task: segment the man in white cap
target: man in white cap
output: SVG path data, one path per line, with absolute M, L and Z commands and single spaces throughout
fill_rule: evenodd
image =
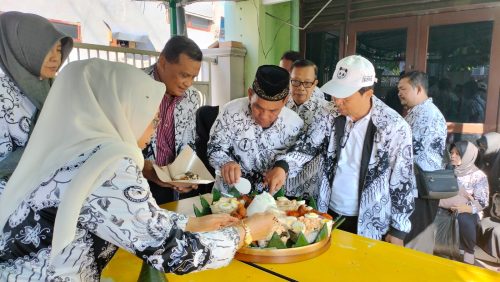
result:
M 368 60 L 360 56 L 355 55 L 344 58 L 338 62 L 332 80 L 322 87 L 322 91 L 332 96 L 338 108 L 338 112 L 312 124 L 307 133 L 301 136 L 295 146 L 285 155 L 279 158 L 281 163 L 286 162 L 290 178 L 301 171 L 302 165 L 321 152 L 325 159 L 325 170 L 320 189 L 313 194 L 317 201 L 319 210 L 328 212 L 334 216 L 342 215 L 347 219 L 339 228 L 352 233 L 378 240 L 382 240 L 402 246 L 404 238 L 411 228 L 409 218 L 414 208 L 414 198 L 417 194 L 413 172 L 413 163 L 411 129 L 401 116 L 373 95 L 373 86 L 376 81 L 374 67 Z M 266 182 L 273 193 L 277 188 L 277 184 L 288 174 L 280 167 L 275 167 L 266 176 Z

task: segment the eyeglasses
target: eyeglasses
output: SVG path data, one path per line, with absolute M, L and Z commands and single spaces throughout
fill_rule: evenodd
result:
M 315 81 L 304 81 L 294 80 L 290 80 L 292 86 L 296 87 L 300 87 L 302 84 L 304 87 L 305 88 L 311 88 L 313 85 Z
M 344 148 L 346 145 L 347 141 L 354 126 L 354 122 L 351 120 L 349 120 L 346 125 L 343 136 L 342 137 L 340 141 L 342 143 L 340 144 L 341 148 Z

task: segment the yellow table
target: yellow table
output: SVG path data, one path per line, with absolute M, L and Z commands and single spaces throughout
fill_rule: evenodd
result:
M 166 274 L 168 281 L 173 282 L 209 281 L 254 282 L 267 281 L 272 282 L 277 281 L 282 282 L 284 280 L 241 262 L 234 260 L 228 266 L 220 269 L 210 270 L 184 275 Z M 107 282 L 111 281 L 122 282 L 136 282 L 138 278 L 142 264 L 142 260 L 127 252 L 121 249 L 120 249 L 105 269 L 101 277 L 101 282 Z
M 332 232 L 332 243 L 330 249 L 323 254 L 313 259 L 297 263 L 283 264 L 257 264 L 261 267 L 298 281 L 393 281 L 397 282 L 408 281 L 438 281 L 442 282 L 455 281 L 500 281 L 500 274 L 485 269 L 429 255 L 383 242 L 369 239 L 338 230 Z M 167 274 L 169 281 L 263 281 L 285 281 L 285 280 L 241 262 L 233 261 L 228 267 L 180 276 Z M 140 271 L 141 261 L 132 255 L 120 250 L 107 267 L 103 273 L 103 278 L 111 277 L 115 281 L 136 281 Z M 200 206 L 198 196 L 177 202 L 165 204 L 161 207 L 193 216 L 193 204 Z M 212 196 L 207 194 L 205 198 L 210 201 Z
M 329 250 L 314 259 L 296 263 L 284 264 L 258 264 L 258 265 L 291 278 L 298 281 L 368 281 L 372 282 L 379 281 L 396 281 L 400 282 L 415 281 L 440 281 L 444 282 L 453 281 L 500 281 L 500 274 L 474 266 L 426 254 L 409 249 L 355 235 L 336 229 L 332 234 L 332 242 Z

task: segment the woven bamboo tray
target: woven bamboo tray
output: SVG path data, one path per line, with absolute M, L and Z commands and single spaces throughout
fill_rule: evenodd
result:
M 282 249 L 273 249 L 273 250 L 244 247 L 239 250 L 238 251 L 235 256 L 236 259 L 241 261 L 259 263 L 275 263 L 279 264 L 284 263 L 292 263 L 307 260 L 318 256 L 330 248 L 330 237 L 317 243 L 302 247 Z

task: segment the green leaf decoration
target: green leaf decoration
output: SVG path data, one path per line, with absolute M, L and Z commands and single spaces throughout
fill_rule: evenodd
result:
M 200 197 L 199 195 L 200 199 L 201 205 L 203 209 L 208 208 L 210 208 L 210 205 L 206 199 L 200 195 Z
M 281 187 L 280 190 L 279 190 L 274 194 L 274 198 L 277 199 L 279 197 L 283 197 L 285 196 L 285 192 L 283 187 Z
M 320 230 L 320 231 L 317 236 L 314 242 L 316 243 L 321 241 L 327 238 L 328 236 L 328 227 L 326 223 L 325 223 Z
M 283 249 L 287 248 L 283 241 L 281 240 L 279 235 L 275 232 L 274 233 L 270 241 L 269 242 L 267 247 L 270 248 Z
M 196 217 L 202 217 L 203 215 L 203 213 L 197 208 L 195 204 L 193 204 L 193 206 L 194 212 Z
M 302 201 L 303 200 L 302 195 L 298 197 L 297 200 L 298 201 Z
M 162 272 L 156 269 L 149 265 L 145 262 L 143 262 L 141 270 L 139 275 L 138 282 L 164 282 L 168 281 L 166 277 L 165 273 Z
M 212 213 L 211 210 L 210 205 L 207 200 L 200 195 L 200 200 L 202 208 L 202 213 L 203 215 L 207 215 Z
M 309 201 L 308 205 L 314 209 L 317 210 L 317 205 L 315 200 L 314 197 L 311 196 L 309 200 Z
M 202 212 L 204 216 L 207 215 L 213 214 L 212 213 L 210 208 L 203 208 Z
M 334 224 L 335 223 L 341 219 L 342 217 L 342 215 L 338 215 L 335 219 L 333 219 Z
M 241 193 L 234 187 L 231 187 L 229 191 L 228 190 L 228 194 L 229 194 L 236 198 L 240 198 L 241 197 Z
M 256 197 L 254 196 L 258 195 L 258 191 L 256 190 L 252 190 L 249 195 L 252 197 Z
M 296 242 L 293 246 L 293 248 L 306 246 L 309 245 L 309 244 L 304 234 L 301 232 L 298 237 Z
M 212 203 L 215 202 L 219 201 L 222 196 L 220 191 L 218 189 L 214 188 L 212 190 Z
M 332 227 L 332 230 L 335 230 L 339 226 L 345 221 L 345 217 L 339 217 L 341 218 L 337 218 L 337 219 Z

